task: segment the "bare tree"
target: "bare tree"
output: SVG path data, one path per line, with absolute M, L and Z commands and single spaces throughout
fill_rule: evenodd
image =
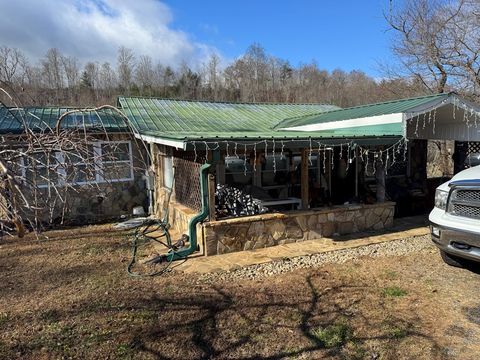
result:
M 63 71 L 64 71 L 67 82 L 67 87 L 70 89 L 74 89 L 78 86 L 79 80 L 79 63 L 77 58 L 72 56 L 63 56 L 62 59 Z
M 220 77 L 220 58 L 217 53 L 212 53 L 209 58 L 209 60 L 206 66 L 206 75 L 207 85 L 211 91 L 211 97 L 214 101 L 218 100 L 219 95 Z
M 99 87 L 99 67 L 98 63 L 90 62 L 89 62 L 85 65 L 84 70 L 84 72 L 86 76 L 88 82 L 96 95 L 96 93 Z
M 155 74 L 151 57 L 146 55 L 144 55 L 139 58 L 139 60 L 135 70 L 135 79 L 139 87 L 142 94 L 152 95 L 152 91 L 153 83 L 155 76 Z
M 200 85 L 201 81 L 200 75 L 192 70 L 184 61 L 181 66 L 179 73 L 179 77 L 176 84 L 178 91 L 179 96 L 186 99 L 196 99 Z
M 117 62 L 117 71 L 118 75 L 119 85 L 125 92 L 129 93 L 133 78 L 133 74 L 135 65 L 135 57 L 133 51 L 130 49 L 121 46 L 118 51 Z
M 64 81 L 62 63 L 63 56 L 58 49 L 54 48 L 48 50 L 45 57 L 42 61 L 42 65 L 45 84 L 46 87 L 59 90 L 64 87 Z
M 23 77 L 24 73 L 23 71 L 26 63 L 26 59 L 23 53 L 19 50 L 15 48 L 11 48 L 4 46 L 0 46 L 0 80 L 8 83 L 13 84 L 18 79 Z
M 109 98 L 114 94 L 114 90 L 117 86 L 117 77 L 109 62 L 104 62 L 99 71 L 99 88 L 103 90 L 106 96 Z
M 433 92 L 444 92 L 449 87 L 462 88 L 468 92 L 472 92 L 480 83 L 480 65 L 479 61 L 480 49 L 480 2 L 476 0 L 407 0 L 404 5 L 393 9 L 385 16 L 391 29 L 395 31 L 396 36 L 392 45 L 392 50 L 402 64 L 400 75 L 409 74 L 421 81 L 426 88 Z

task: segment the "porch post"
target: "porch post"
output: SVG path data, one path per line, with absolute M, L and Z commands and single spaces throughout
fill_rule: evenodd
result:
M 376 170 L 375 175 L 377 188 L 376 189 L 376 196 L 377 202 L 381 202 L 379 203 L 385 202 L 385 166 L 383 162 L 384 161 L 378 161 L 376 165 Z
M 208 177 L 208 190 L 209 210 L 209 220 L 211 221 L 215 221 L 216 219 L 215 198 L 215 177 L 213 174 L 209 174 Z
M 308 209 L 309 207 L 309 188 L 308 159 L 308 149 L 303 149 L 301 153 L 301 191 L 302 209 Z
M 209 210 L 209 221 L 215 221 L 216 219 L 215 197 L 216 185 L 215 183 L 216 177 L 214 174 L 209 174 L 207 181 L 208 194 Z M 208 158 L 207 158 L 210 163 L 214 165 L 215 170 L 217 169 L 217 164 L 221 162 L 221 154 L 219 150 L 208 151 Z M 216 174 L 218 177 L 218 173 L 215 171 Z
M 354 149 L 355 157 L 355 197 L 359 202 L 358 196 L 359 198 L 359 161 L 358 146 L 355 146 L 355 151 Z

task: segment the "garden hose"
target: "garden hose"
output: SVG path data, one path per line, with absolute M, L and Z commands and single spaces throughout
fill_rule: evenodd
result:
M 159 220 L 147 219 L 141 226 L 136 228 L 133 234 L 126 235 L 129 237 L 133 235 L 132 244 L 132 257 L 127 267 L 127 271 L 130 276 L 136 277 L 161 275 L 168 270 L 175 256 L 167 256 L 168 254 L 175 253 L 182 240 L 172 245 L 170 236 L 166 224 Z M 157 264 L 167 263 L 165 267 L 160 270 L 155 270 L 151 272 L 143 274 L 142 273 L 134 272 L 132 269 L 135 263 L 137 263 L 138 248 L 146 245 L 152 241 L 154 241 L 161 244 L 169 249 L 167 254 L 163 254 L 155 257 L 145 262 L 145 264 L 150 264 L 154 266 Z M 163 232 L 161 235 L 154 236 L 153 233 L 159 230 Z M 166 237 L 166 243 L 159 239 Z

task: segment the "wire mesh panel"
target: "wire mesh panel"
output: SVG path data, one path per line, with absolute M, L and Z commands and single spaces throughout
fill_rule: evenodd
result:
M 480 153 L 480 142 L 468 142 L 468 154 L 476 154 Z
M 177 202 L 192 209 L 199 211 L 201 208 L 201 200 L 200 181 L 199 177 L 201 164 L 199 163 L 175 157 L 173 159 L 175 170 L 175 180 L 174 184 L 175 198 Z

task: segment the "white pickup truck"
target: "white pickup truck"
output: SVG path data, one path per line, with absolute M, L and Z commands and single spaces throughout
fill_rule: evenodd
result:
M 461 171 L 450 180 L 444 183 L 436 189 L 435 200 L 435 206 L 429 216 L 432 240 L 439 247 L 442 258 L 447 264 L 455 266 L 462 266 L 465 260 L 480 262 L 480 165 Z

